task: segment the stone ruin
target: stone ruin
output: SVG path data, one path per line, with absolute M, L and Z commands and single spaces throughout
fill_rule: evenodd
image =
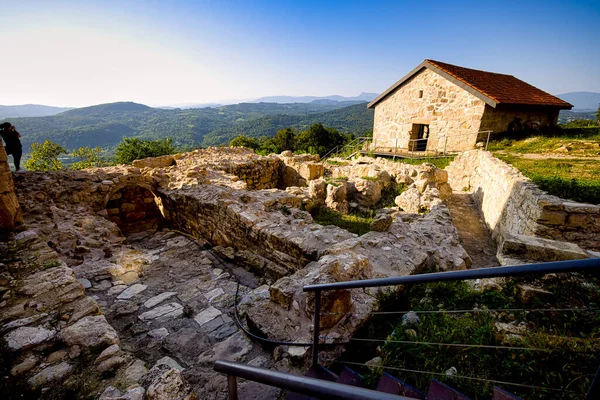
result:
M 416 166 L 372 158 L 322 163 L 317 156 L 290 154 L 259 156 L 244 148 L 211 148 L 182 154 L 135 161 L 132 166 L 120 166 L 73 171 L 31 172 L 16 175 L 14 186 L 10 172 L 4 173 L 0 193 L 0 221 L 8 239 L 0 243 L 0 330 L 5 390 L 47 397 L 73 394 L 111 399 L 226 399 L 226 378 L 211 369 L 215 359 L 224 358 L 283 371 L 303 372 L 309 357 L 308 347 L 265 347 L 248 339 L 235 322 L 234 301 L 238 293 L 239 319 L 258 335 L 276 341 L 311 342 L 314 299 L 302 291 L 304 285 L 468 268 L 472 260 L 462 246 L 445 201 L 452 195 L 447 172 L 427 164 Z M 322 335 L 329 341 L 347 341 L 377 306 L 374 291 L 324 292 L 322 300 Z M 336 226 L 322 226 L 314 222 L 310 212 L 325 206 L 342 213 L 371 209 L 376 214 L 369 233 L 359 236 Z M 247 398 L 276 398 L 280 390 L 244 381 L 238 391 Z M 396 207 L 377 208 L 383 192 L 398 185 L 407 187 L 395 200 Z M 7 165 L 0 147 L 0 167 Z

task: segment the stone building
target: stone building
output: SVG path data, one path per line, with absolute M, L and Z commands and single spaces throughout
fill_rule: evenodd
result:
M 377 151 L 416 151 L 430 153 L 457 152 L 472 149 L 478 140 L 485 140 L 488 131 L 492 131 L 494 136 L 509 131 L 528 129 L 541 129 L 556 125 L 560 109 L 571 109 L 572 105 L 510 75 L 475 70 L 431 60 L 427 59 L 368 104 L 368 108 L 375 108 L 373 136 L 373 149 Z

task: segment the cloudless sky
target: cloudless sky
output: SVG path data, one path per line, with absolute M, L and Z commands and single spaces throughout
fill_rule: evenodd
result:
M 575 91 L 600 91 L 600 0 L 570 0 L 388 1 L 198 1 L 107 1 L 78 0 L 66 1 L 0 0 L 0 105 L 31 103 L 66 106 L 81 106 L 117 101 L 134 101 L 151 105 L 162 105 L 247 100 L 269 95 L 357 95 L 361 92 L 381 92 L 427 58 L 472 68 L 511 74 L 553 94 Z

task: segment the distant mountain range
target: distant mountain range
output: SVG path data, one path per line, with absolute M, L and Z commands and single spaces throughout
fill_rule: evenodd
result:
M 251 102 L 254 103 L 258 103 L 262 102 L 269 103 L 306 103 L 327 101 L 338 102 L 356 101 L 365 102 L 369 102 L 377 97 L 378 93 L 367 93 L 363 92 L 357 96 L 351 97 L 346 97 L 338 95 L 334 95 L 322 97 L 314 96 L 273 96 L 261 97 Z
M 556 96 L 570 103 L 574 106 L 573 111 L 593 111 L 597 110 L 600 104 L 600 93 L 592 92 L 571 92 L 562 94 Z
M 18 105 L 10 106 L 0 105 L 0 119 L 22 117 L 34 117 L 55 115 L 62 112 L 73 109 L 66 107 L 57 107 L 41 105 L 31 104 L 27 104 L 23 105 Z
M 366 102 L 334 102 L 320 102 L 283 104 L 275 103 L 244 103 L 215 107 L 165 110 L 131 102 L 118 102 L 68 110 L 56 115 L 39 117 L 10 117 L 9 121 L 14 124 L 22 135 L 23 151 L 28 152 L 32 143 L 50 140 L 60 144 L 69 149 L 87 146 L 93 147 L 100 146 L 109 149 L 113 148 L 125 137 L 138 137 L 146 139 L 172 138 L 177 146 L 204 146 L 225 144 L 239 134 L 253 137 L 272 136 L 280 129 L 287 127 L 305 129 L 313 123 L 322 123 L 346 133 L 361 135 L 372 129 L 373 123 L 373 110 L 366 108 Z M 0 118 L 1 123 L 7 118 Z

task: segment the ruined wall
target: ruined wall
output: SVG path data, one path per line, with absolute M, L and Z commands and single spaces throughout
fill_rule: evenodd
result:
M 0 238 L 6 237 L 8 233 L 23 224 L 23 219 L 19 203 L 15 194 L 15 189 L 11 171 L 8 162 L 8 157 L 1 141 L 0 142 Z
M 480 126 L 480 120 L 484 112 L 484 102 L 429 69 L 424 69 L 375 106 L 374 129 L 373 134 L 375 146 L 379 149 L 393 149 L 397 140 L 398 148 L 408 149 L 413 124 L 429 124 L 430 136 L 427 145 L 427 151 L 443 151 L 445 145 L 448 151 L 461 151 L 473 148 Z M 420 99 L 420 91 L 424 92 Z
M 580 203 L 552 196 L 541 190 L 515 168 L 494 157 L 491 153 L 478 150 L 461 153 L 447 168 L 449 175 L 449 183 L 456 190 L 468 190 L 472 192 L 481 210 L 485 220 L 497 240 L 516 235 L 526 235 L 573 243 L 590 250 L 600 250 L 600 206 Z
M 481 123 L 480 130 L 490 130 L 496 133 L 507 132 L 510 123 L 518 118 L 523 129 L 541 129 L 556 125 L 558 119 L 559 109 L 546 109 L 528 110 L 508 108 L 503 108 L 500 106 L 493 108 L 486 104 Z

